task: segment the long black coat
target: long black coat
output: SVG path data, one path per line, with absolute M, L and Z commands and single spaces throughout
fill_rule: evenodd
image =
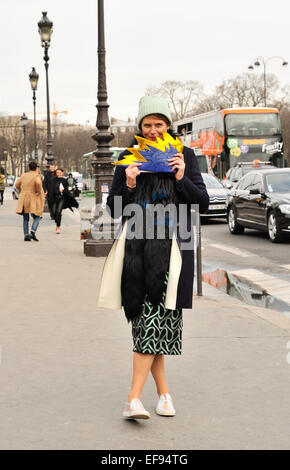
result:
M 191 229 L 191 221 L 190 204 L 199 204 L 199 211 L 204 213 L 207 209 L 209 204 L 209 197 L 201 175 L 198 160 L 192 149 L 184 146 L 183 151 L 185 166 L 185 170 L 184 177 L 180 180 L 175 182 L 178 198 L 178 204 L 187 204 L 187 230 Z M 194 251 L 182 248 L 182 244 L 183 240 L 178 229 L 177 234 L 177 238 L 182 258 L 182 266 L 178 284 L 176 308 L 192 308 L 193 285 L 194 271 Z M 112 184 L 107 200 L 107 205 L 110 209 L 112 218 L 118 218 L 123 215 L 120 213 L 114 213 L 114 196 L 122 196 L 122 212 L 126 205 L 134 202 L 134 191 L 130 191 L 126 186 L 126 182 L 125 167 L 120 166 L 116 166 Z M 130 152 L 126 151 L 119 155 L 119 160 Z M 177 207 L 177 214 L 179 213 Z
M 69 208 L 71 211 L 73 207 L 78 208 L 79 204 L 73 196 L 72 197 L 68 188 L 68 183 L 66 178 L 59 178 L 56 176 L 51 179 L 50 188 L 50 190 L 48 194 L 49 200 L 52 206 L 55 202 L 59 202 L 60 198 L 64 198 L 63 210 L 64 209 Z M 61 196 L 58 189 L 61 182 L 64 188 L 62 195 Z

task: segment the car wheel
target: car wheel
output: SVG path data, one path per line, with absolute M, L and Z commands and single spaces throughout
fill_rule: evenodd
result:
M 268 232 L 270 240 L 274 243 L 278 243 L 282 240 L 283 236 L 282 232 L 278 224 L 277 219 L 275 213 L 271 211 L 268 216 Z
M 233 207 L 230 207 L 230 208 L 228 212 L 228 223 L 229 231 L 233 234 L 242 234 L 244 231 L 244 227 L 239 224 L 236 219 L 236 214 Z

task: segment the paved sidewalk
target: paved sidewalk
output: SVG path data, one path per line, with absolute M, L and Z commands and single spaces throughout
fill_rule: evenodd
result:
M 131 381 L 132 338 L 123 313 L 96 309 L 96 299 L 104 258 L 88 258 L 83 255 L 83 241 L 79 240 L 80 231 L 77 217 L 66 212 L 61 235 L 56 236 L 53 222 L 45 214 L 38 232 L 40 243 L 24 243 L 19 219 L 13 217 L 16 201 L 7 201 L 0 211 L 0 337 L 1 355 L 0 378 L 0 449 L 250 449 L 290 449 L 290 409 L 289 405 L 290 367 L 290 320 L 281 313 L 246 305 L 204 284 L 204 297 L 194 299 L 194 310 L 184 310 L 184 331 L 183 354 L 179 357 L 167 357 L 167 375 L 178 414 L 173 419 L 157 416 L 154 412 L 157 397 L 151 376 L 145 386 L 142 401 L 153 417 L 145 422 L 124 421 L 121 415 Z

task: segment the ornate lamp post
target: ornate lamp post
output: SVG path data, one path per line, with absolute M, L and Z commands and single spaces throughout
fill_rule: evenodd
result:
M 16 170 L 15 165 L 15 156 L 17 151 L 17 147 L 14 143 L 11 147 L 11 153 L 12 151 L 11 158 L 11 169 L 12 173 L 15 173 L 14 169 L 15 170 Z
M 98 91 L 97 95 L 98 99 L 97 108 L 97 120 L 96 124 L 97 130 L 93 138 L 97 142 L 97 146 L 92 163 L 95 181 L 96 199 L 96 205 L 100 207 L 103 201 L 103 194 L 108 193 L 113 177 L 112 155 L 113 153 L 110 149 L 110 141 L 115 137 L 110 130 L 110 123 L 108 114 L 107 91 L 106 83 L 105 48 L 104 21 L 104 9 L 103 0 L 98 0 Z M 106 239 L 102 238 L 97 240 L 90 239 L 85 241 L 84 248 L 84 253 L 88 256 L 107 256 L 112 243 L 112 239 Z M 107 230 L 111 233 L 111 223 L 109 222 L 107 227 L 103 226 L 103 230 Z
M 39 76 L 34 67 L 32 67 L 32 71 L 29 75 L 29 79 L 33 93 L 33 97 L 34 117 L 34 156 L 37 161 L 38 159 L 38 151 L 37 144 L 36 125 L 36 93 L 38 82 Z
M 267 94 L 266 75 L 266 65 L 270 60 L 275 59 L 280 59 L 282 62 L 282 66 L 284 66 L 284 67 L 288 65 L 288 62 L 280 56 L 272 56 L 265 60 L 264 58 L 260 56 L 256 59 L 254 59 L 248 67 L 249 70 L 254 70 L 254 66 L 259 67 L 262 62 L 263 66 L 263 70 L 264 86 L 264 105 L 266 108 L 267 104 Z
M 24 171 L 28 170 L 27 169 L 26 154 L 26 128 L 28 121 L 28 119 L 24 112 L 20 119 L 21 120 L 21 124 L 23 128 L 24 142 L 23 157 Z
M 9 149 L 5 148 L 3 150 L 4 161 L 5 167 L 5 177 L 7 177 L 7 166 L 8 154 L 8 150 Z
M 49 63 L 48 65 L 49 58 L 48 53 L 48 49 L 50 46 L 51 35 L 53 30 L 53 23 L 49 20 L 47 16 L 47 12 L 42 12 L 42 18 L 38 23 L 39 31 L 41 39 L 41 45 L 44 49 L 44 58 L 46 73 L 46 86 L 47 108 L 47 153 L 46 157 L 47 163 L 47 169 L 50 164 L 54 163 L 54 158 L 52 154 L 52 140 L 51 131 L 50 112 L 49 89 L 48 73 L 48 69 Z

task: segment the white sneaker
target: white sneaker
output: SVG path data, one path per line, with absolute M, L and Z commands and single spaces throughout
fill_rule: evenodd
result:
M 149 419 L 151 414 L 147 411 L 146 411 L 140 399 L 135 398 L 130 401 L 132 402 L 127 402 L 125 408 L 123 412 L 123 417 L 130 419 Z
M 165 393 L 160 396 L 155 412 L 159 415 L 164 416 L 175 416 L 176 412 L 173 405 L 173 401 L 171 395 L 167 393 Z

